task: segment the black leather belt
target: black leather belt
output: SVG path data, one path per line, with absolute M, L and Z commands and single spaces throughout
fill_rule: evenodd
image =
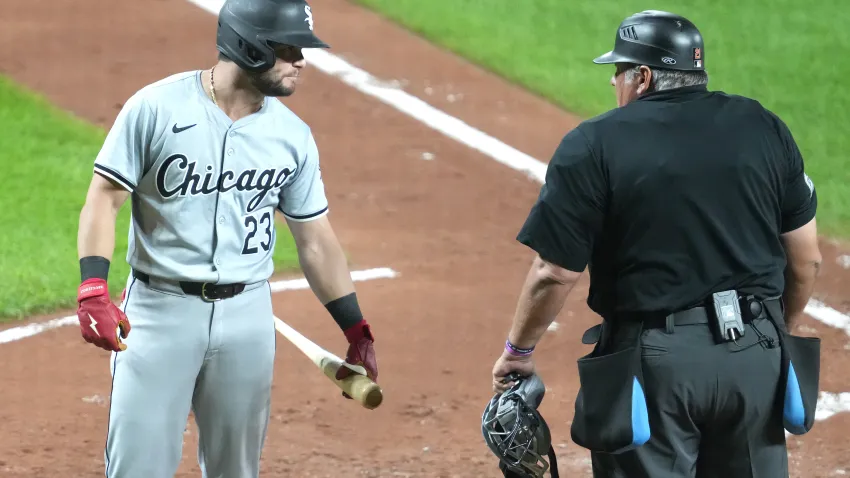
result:
M 244 291 L 246 284 L 242 283 L 226 284 L 220 284 L 200 282 L 180 281 L 179 283 L 182 290 L 185 294 L 201 297 L 204 301 L 213 302 L 234 297 Z M 150 284 L 150 275 L 133 269 L 133 277 L 147 284 Z
M 668 317 L 672 319 L 672 326 L 678 326 L 704 324 L 709 324 L 711 319 L 709 314 L 714 314 L 713 310 L 707 307 L 702 306 L 699 306 L 675 312 L 667 316 L 654 316 L 641 318 L 644 329 L 659 328 L 664 328 L 668 327 Z M 769 302 L 778 302 L 780 299 L 773 299 L 759 300 L 746 297 L 741 297 L 739 302 L 742 318 L 745 324 L 758 319 L 767 318 L 767 307 Z
M 612 334 L 627 333 L 628 330 L 668 328 L 668 333 L 672 333 L 674 327 L 687 325 L 710 324 L 714 313 L 713 308 L 704 306 L 696 306 L 669 314 L 644 312 L 620 313 L 610 316 L 605 316 L 604 323 L 608 323 L 608 337 Z M 772 298 L 760 300 L 750 296 L 746 296 L 739 299 L 742 318 L 744 323 L 750 323 L 756 319 L 768 318 L 768 309 L 773 309 L 774 319 L 784 325 L 783 310 L 780 298 Z M 602 340 L 603 324 L 598 324 L 585 331 L 582 337 L 582 344 L 594 344 Z

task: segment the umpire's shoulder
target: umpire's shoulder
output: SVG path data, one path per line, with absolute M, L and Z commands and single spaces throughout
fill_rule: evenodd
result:
M 589 150 L 593 151 L 599 147 L 599 143 L 601 139 L 605 134 L 604 132 L 622 120 L 618 119 L 624 114 L 621 108 L 615 108 L 582 121 L 573 129 L 568 132 L 561 142 L 573 142 L 577 144 L 583 143 Z
M 727 93 L 720 91 L 715 91 L 713 95 L 728 106 L 732 106 L 738 117 L 744 119 L 751 127 L 756 125 L 758 120 L 763 125 L 774 131 L 784 138 L 788 138 L 791 133 L 786 123 L 776 114 L 759 101 L 755 99 L 741 95 Z
M 607 130 L 629 121 L 633 115 L 628 106 L 624 107 L 617 107 L 583 120 L 577 127 L 590 141 L 595 140 Z

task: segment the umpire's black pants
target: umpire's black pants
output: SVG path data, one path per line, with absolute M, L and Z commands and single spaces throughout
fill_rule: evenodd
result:
M 642 331 L 642 363 L 652 436 L 648 442 L 635 450 L 617 455 L 591 453 L 594 478 L 681 478 L 686 477 L 709 478 L 788 478 L 787 452 L 781 414 L 777 415 L 777 388 L 780 377 L 780 350 L 774 325 L 768 319 L 758 319 L 747 326 L 746 334 L 736 344 L 716 344 L 708 324 L 677 326 L 671 329 L 657 328 Z M 602 343 L 613 352 L 633 345 L 635 330 L 613 330 L 611 338 Z M 764 336 L 772 338 L 776 347 L 770 349 Z

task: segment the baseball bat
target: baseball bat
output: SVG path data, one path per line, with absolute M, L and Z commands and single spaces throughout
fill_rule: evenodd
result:
M 275 316 L 275 326 L 277 330 L 311 360 L 324 374 L 327 378 L 343 391 L 368 410 L 376 408 L 382 403 L 383 395 L 381 387 L 367 376 L 365 368 L 346 363 L 340 358 L 311 341 Z M 339 368 L 344 366 L 356 372 L 342 380 L 337 380 L 335 376 Z

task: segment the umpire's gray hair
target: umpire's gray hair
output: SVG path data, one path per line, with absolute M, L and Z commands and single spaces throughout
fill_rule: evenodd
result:
M 708 74 L 704 71 L 685 71 L 651 68 L 652 74 L 652 79 L 650 87 L 650 91 L 659 91 L 688 86 L 706 85 L 708 82 Z M 640 65 L 636 65 L 625 71 L 627 81 L 633 81 L 640 69 Z

